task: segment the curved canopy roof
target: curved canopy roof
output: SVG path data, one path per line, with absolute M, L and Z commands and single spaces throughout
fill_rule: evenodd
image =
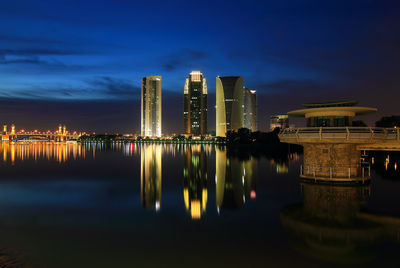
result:
M 309 118 L 307 117 L 326 116 L 353 116 L 367 114 L 377 112 L 376 108 L 365 107 L 351 106 L 329 106 L 325 107 L 312 108 L 296 110 L 287 113 L 289 116 L 304 117 Z
M 359 103 L 357 102 L 359 101 L 343 101 L 339 102 L 331 102 L 319 103 L 315 103 L 303 104 L 304 107 L 310 108 L 314 108 L 331 107 L 349 107 L 354 106 Z

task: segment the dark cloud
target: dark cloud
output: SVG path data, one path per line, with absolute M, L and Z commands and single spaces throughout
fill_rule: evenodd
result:
M 87 81 L 88 84 L 95 88 L 94 90 L 104 94 L 115 98 L 126 99 L 126 98 L 131 99 L 140 99 L 141 88 L 135 85 L 131 81 L 124 79 L 118 79 L 110 77 L 99 77 L 93 80 Z
M 44 49 L 31 49 L 0 49 L 0 64 L 24 64 L 45 65 L 61 67 L 65 67 L 67 66 L 60 61 L 54 59 L 50 60 L 45 60 L 41 59 L 41 56 L 52 56 L 69 55 L 80 54 L 77 52 L 64 50 Z
M 0 55 L 4 55 L 5 56 L 9 55 L 20 56 L 30 56 L 49 55 L 69 55 L 78 54 L 78 52 L 74 51 L 61 50 L 57 50 L 45 48 L 41 49 L 35 49 L 30 48 L 26 49 L 0 49 Z
M 10 91 L 5 88 L 0 88 L 0 97 L 7 98 L 12 98 L 10 99 L 17 98 L 23 100 L 27 100 L 40 99 L 48 101 L 48 100 L 67 99 L 65 98 L 72 99 L 82 96 L 77 94 L 77 91 L 79 94 L 86 93 L 90 93 L 84 88 L 71 88 L 73 87 L 68 88 L 59 86 L 43 87 L 45 86 L 33 86 L 23 89 Z
M 197 66 L 199 60 L 200 61 L 201 61 L 210 57 L 210 54 L 203 51 L 190 49 L 185 49 L 183 50 L 178 52 L 167 56 L 165 61 L 163 65 L 163 69 L 167 71 L 172 71 L 183 68 L 189 68 L 193 66 Z M 193 63 L 196 62 L 196 64 Z
M 4 42 L 9 43 L 17 43 L 19 44 L 24 43 L 32 45 L 32 44 L 39 45 L 50 45 L 48 44 L 57 45 L 61 45 L 65 44 L 65 41 L 54 40 L 43 38 L 38 37 L 34 38 L 27 37 L 14 35 L 8 34 L 1 34 L 0 32 L 0 41 L 1 39 L 4 44 Z
M 0 54 L 0 64 L 31 64 L 46 65 L 51 63 L 39 59 L 39 57 L 29 57 L 13 59 L 8 59 L 3 55 L 2 57 Z
M 10 98 L 33 99 L 42 99 L 50 101 L 52 100 L 69 99 L 73 100 L 86 99 L 99 100 L 103 99 L 124 100 L 140 100 L 141 89 L 130 81 L 125 79 L 120 79 L 104 76 L 106 77 L 97 77 L 93 79 L 83 81 L 82 85 L 72 86 L 53 85 L 49 86 L 40 86 L 32 85 L 31 87 L 24 89 L 9 91 L 6 89 L 0 89 L 0 96 Z

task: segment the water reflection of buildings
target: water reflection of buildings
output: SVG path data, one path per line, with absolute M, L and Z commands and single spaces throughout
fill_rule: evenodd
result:
M 149 145 L 144 145 L 141 148 L 141 203 L 144 208 L 150 209 L 158 211 L 161 207 L 162 173 L 162 163 L 161 159 L 162 149 L 162 145 L 156 144 Z
M 373 154 L 374 156 L 370 158 L 372 167 L 376 174 L 377 174 L 382 178 L 388 180 L 400 180 L 400 154 L 397 152 L 389 152 L 391 153 L 383 152 L 374 152 Z
M 274 168 L 276 173 L 279 174 L 285 174 L 289 172 L 289 169 L 290 163 L 294 163 L 299 162 L 300 158 L 299 154 L 295 153 L 291 153 L 287 155 L 287 158 L 283 159 L 276 159 L 272 158 L 270 161 L 271 166 Z
M 300 204 L 288 206 L 281 210 L 280 217 L 281 223 L 291 234 L 292 243 L 293 247 L 301 253 L 309 256 L 327 261 L 339 263 L 358 263 L 370 260 L 373 256 L 373 248 L 374 242 L 383 237 L 393 237 L 397 239 L 400 223 L 400 219 L 364 212 L 360 212 L 360 208 L 365 202 L 370 193 L 370 188 L 368 185 L 360 186 L 344 186 L 313 184 L 303 183 L 302 188 L 304 196 L 303 204 Z
M 228 156 L 225 150 L 216 149 L 216 204 L 218 212 L 224 209 L 238 209 L 242 208 L 247 199 L 256 199 L 256 192 L 255 188 L 257 175 L 256 172 L 255 162 L 253 158 L 246 160 L 242 160 L 238 158 Z
M 184 168 L 183 172 L 184 180 L 184 198 L 185 206 L 186 210 L 190 213 L 192 219 L 200 219 L 202 213 L 206 212 L 207 198 L 207 158 L 205 149 L 203 145 L 192 145 L 186 147 L 184 153 Z

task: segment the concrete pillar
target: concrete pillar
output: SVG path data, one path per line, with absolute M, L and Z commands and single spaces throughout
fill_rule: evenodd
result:
M 361 176 L 360 171 L 361 171 L 360 164 L 361 152 L 356 148 L 356 144 L 331 144 L 333 143 L 317 144 L 309 143 L 307 144 L 303 144 L 304 150 L 304 164 L 303 171 L 305 176 L 312 177 L 340 178 L 357 177 Z

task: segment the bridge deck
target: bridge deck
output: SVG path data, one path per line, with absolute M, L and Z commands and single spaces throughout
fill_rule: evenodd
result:
M 400 150 L 400 134 L 398 128 L 388 128 L 366 127 L 321 127 L 317 128 L 313 127 L 309 127 L 305 128 L 293 128 L 283 129 L 279 134 L 280 141 L 294 144 L 315 143 L 346 143 L 357 144 L 360 150 Z

